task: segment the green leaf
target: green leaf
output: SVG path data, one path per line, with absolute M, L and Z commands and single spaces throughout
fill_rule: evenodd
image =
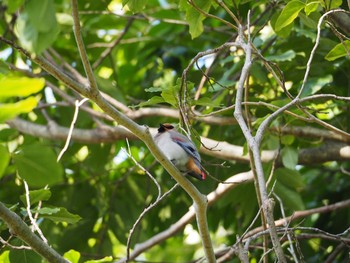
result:
M 73 213 L 68 212 L 66 208 L 61 208 L 63 207 L 57 208 L 59 207 L 49 208 L 45 207 L 39 210 L 39 212 L 40 216 L 44 218 L 49 219 L 54 222 L 65 222 L 71 224 L 77 223 L 81 218 L 79 215 L 71 214 Z
M 207 97 L 202 97 L 198 100 L 194 101 L 194 105 L 197 105 L 211 107 L 215 107 L 219 106 L 217 102 L 213 101 L 211 98 Z
M 32 111 L 37 105 L 38 101 L 35 97 L 29 97 L 25 99 L 15 103 L 12 103 L 0 104 L 0 123 L 5 122 L 5 121 L 13 118 L 20 114 L 24 113 L 28 113 Z
M 277 19 L 275 26 L 275 30 L 278 31 L 292 23 L 297 17 L 300 11 L 305 7 L 305 3 L 302 2 L 297 0 L 293 0 L 293 1 L 288 2 Z
M 0 130 L 0 142 L 8 142 L 15 139 L 19 134 L 20 133 L 16 130 L 11 128 L 8 128 Z
M 326 56 L 325 59 L 329 61 L 333 61 L 337 59 L 348 55 L 345 46 L 344 48 L 344 44 L 345 44 L 348 50 L 350 50 L 350 42 L 349 40 L 345 40 L 344 43 L 340 43 L 335 46 Z
M 80 254 L 79 252 L 72 249 L 70 250 L 63 255 L 63 257 L 69 261 L 69 262 L 74 263 L 78 263 L 80 258 Z
M 95 260 L 90 260 L 83 262 L 86 263 L 98 263 L 109 262 L 113 261 L 113 257 L 109 256 L 107 256 L 101 259 Z
M 9 153 L 7 148 L 4 146 L 0 144 L 0 178 L 2 177 L 6 169 L 9 164 L 10 160 L 10 153 Z
M 342 0 L 324 0 L 326 1 L 321 1 L 325 3 L 325 6 L 323 6 L 329 10 L 334 9 L 335 9 L 341 6 L 342 2 Z
M 22 146 L 20 150 L 14 156 L 15 165 L 18 170 L 19 176 L 27 181 L 30 186 L 39 187 L 43 187 L 48 184 L 51 185 L 62 181 L 63 173 L 63 169 L 61 165 L 56 161 L 56 156 L 52 149 L 46 146 L 36 143 L 37 144 L 26 145 Z
M 281 143 L 284 145 L 291 145 L 295 140 L 295 136 L 293 135 L 283 135 L 281 138 Z
M 16 22 L 15 32 L 23 47 L 31 52 L 35 54 L 40 54 L 54 42 L 58 34 L 59 30 L 58 25 L 56 19 L 56 15 L 53 1 L 39 0 L 30 0 L 25 6 L 24 10 L 20 14 Z
M 321 77 L 321 76 L 317 78 L 310 78 L 305 86 L 303 91 L 301 97 L 306 97 L 314 94 L 321 90 L 325 86 L 333 81 L 333 79 L 332 75 L 327 75 L 323 77 Z
M 158 96 L 155 96 L 150 99 L 144 102 L 142 102 L 136 106 L 142 107 L 146 106 L 153 105 L 161 103 L 164 103 L 165 101 L 162 97 Z
M 45 84 L 45 80 L 42 78 L 35 79 L 26 77 L 6 76 L 0 76 L 0 85 L 1 89 L 0 94 L 0 99 L 3 98 L 14 97 L 12 96 L 21 97 L 25 97 L 38 92 L 42 90 L 44 88 Z
M 15 262 L 26 263 L 37 262 L 41 262 L 42 259 L 41 258 L 37 253 L 32 250 L 24 250 L 12 249 L 10 250 L 9 259 L 11 263 Z M 23 245 L 23 242 L 19 240 L 16 240 L 16 242 L 10 243 L 15 246 Z
M 294 170 L 286 168 L 279 168 L 275 170 L 274 174 L 279 182 L 286 186 L 293 189 L 298 189 L 296 190 L 303 188 L 305 185 L 303 178 L 299 172 L 294 169 Z
M 296 54 L 295 51 L 291 50 L 289 50 L 281 54 L 277 55 L 275 55 L 267 56 L 266 59 L 270 61 L 274 61 L 278 62 L 283 61 L 291 61 L 295 58 Z
M 6 12 L 8 13 L 12 13 L 11 14 L 16 12 L 20 7 L 21 6 L 23 5 L 24 1 L 25 0 L 3 0 L 4 4 L 8 7 L 7 8 Z
M 57 27 L 56 15 L 55 10 L 54 1 L 40 0 L 31 0 L 27 2 L 27 3 L 24 10 L 28 13 L 29 19 L 29 21 L 38 32 L 48 32 L 52 30 Z
M 293 170 L 296 166 L 298 163 L 298 150 L 292 147 L 287 146 L 283 148 L 281 152 L 282 156 L 282 162 L 285 167 Z
M 169 86 L 162 90 L 161 96 L 164 100 L 167 103 L 173 106 L 173 107 L 177 107 L 178 105 L 178 94 L 180 87 L 180 86 L 182 84 L 178 83 L 174 86 Z
M 186 15 L 186 21 L 188 22 L 189 26 L 189 31 L 191 35 L 192 39 L 193 39 L 199 36 L 203 31 L 203 21 L 206 17 L 196 9 L 185 0 L 181 0 L 179 5 L 180 9 L 180 11 L 185 11 Z M 193 0 L 193 3 L 206 13 L 209 12 L 212 3 L 211 2 L 213 1 L 207 0 Z
M 299 193 L 294 190 L 289 188 L 282 184 L 278 182 L 277 182 L 275 186 L 274 191 L 282 200 L 284 207 L 287 207 L 294 210 L 304 210 L 305 206 L 301 197 Z
M 41 189 L 39 190 L 35 190 L 29 191 L 29 195 L 30 203 L 31 205 L 39 202 L 40 201 L 46 201 L 50 199 L 51 195 L 51 191 L 48 189 Z M 24 194 L 20 196 L 21 201 L 26 205 L 27 203 L 26 199 L 26 195 Z
M 6 250 L 2 252 L 0 256 L 0 262 L 5 263 L 11 263 L 10 260 L 9 255 L 10 251 L 8 250 Z
M 304 10 L 307 16 L 311 15 L 309 14 L 316 11 L 317 11 L 317 9 L 320 5 L 321 7 L 321 1 L 310 0 L 312 1 L 307 1 L 306 5 L 305 6 Z
M 56 207 L 45 207 L 41 208 L 38 212 L 39 214 L 44 215 L 52 215 L 59 212 L 60 210 L 60 208 Z
M 129 10 L 135 13 L 142 11 L 146 5 L 148 1 L 149 0 L 123 0 L 122 2 L 123 6 L 128 6 Z

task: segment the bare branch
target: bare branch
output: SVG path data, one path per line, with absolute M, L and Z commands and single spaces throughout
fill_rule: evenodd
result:
M 78 2 L 77 0 L 73 0 L 71 1 L 72 7 L 72 13 L 74 28 L 74 34 L 77 44 L 77 45 L 85 72 L 90 86 L 91 95 L 95 94 L 98 92 L 98 88 L 96 80 L 86 52 L 85 46 L 82 38 L 79 18 L 78 7 Z
M 70 143 L 75 124 L 78 116 L 79 108 L 82 104 L 88 100 L 89 99 L 85 98 L 80 101 L 76 100 L 75 105 L 75 110 L 71 124 L 66 141 L 66 142 L 63 148 L 59 154 L 57 158 L 57 161 L 58 163 L 65 152 L 68 148 L 69 144 Z
M 30 203 L 30 194 L 28 185 L 26 181 L 24 180 L 23 180 L 25 188 L 25 192 L 26 200 L 27 204 L 26 209 L 28 216 L 32 225 L 32 230 L 34 231 L 32 232 L 37 231 L 42 240 L 47 244 L 48 242 L 44 235 L 43 234 L 41 230 L 37 224 L 35 219 L 33 217 L 31 212 Z
M 4 204 L 0 202 L 0 217 L 7 225 L 11 232 L 30 246 L 34 250 L 49 262 L 52 263 L 70 263 L 60 255 L 53 249 L 36 235 L 30 229 L 23 221 L 18 215 L 8 209 Z

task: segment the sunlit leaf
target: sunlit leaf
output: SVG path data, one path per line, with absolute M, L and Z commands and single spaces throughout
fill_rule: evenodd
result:
M 36 98 L 34 97 L 29 97 L 27 98 L 22 100 L 15 103 L 12 103 L 0 104 L 0 123 L 13 118 L 20 114 L 24 113 L 28 113 L 30 112 L 37 106 L 38 102 Z
M 293 22 L 297 17 L 300 11 L 305 7 L 305 3 L 302 2 L 297 0 L 293 0 L 289 2 L 288 2 L 286 6 L 283 9 L 276 22 L 275 29 L 276 31 L 280 31 L 283 28 L 287 26 Z
M 64 253 L 63 257 L 69 261 L 69 262 L 74 263 L 78 263 L 80 258 L 80 254 L 79 252 L 72 249 L 70 250 L 65 253 Z
M 6 98 L 16 96 L 21 97 L 25 97 L 32 94 L 36 93 L 40 91 L 44 88 L 45 82 L 44 78 L 39 78 L 37 79 L 25 77 L 9 76 L 1 76 L 0 74 L 0 99 L 2 98 Z
M 329 61 L 333 61 L 337 59 L 342 57 L 350 55 L 348 53 L 350 49 L 350 41 L 348 40 L 346 40 L 342 43 L 340 43 L 335 46 L 326 56 L 325 59 L 327 59 Z M 344 47 L 344 43 L 346 45 L 347 49 Z
M 316 0 L 318 1 L 312 0 L 308 1 L 307 2 L 304 9 L 307 16 L 311 14 L 309 13 L 315 12 L 320 5 L 321 7 L 321 2 L 323 1 Z

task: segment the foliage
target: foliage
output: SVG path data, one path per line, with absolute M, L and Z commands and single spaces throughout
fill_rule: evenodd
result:
M 339 8 L 350 10 L 343 1 L 206 1 L 200 0 L 186 1 L 126 0 L 78 1 L 83 38 L 99 89 L 110 98 L 111 104 L 139 124 L 154 128 L 165 122 L 178 123 L 201 148 L 202 163 L 210 176 L 206 181 L 191 181 L 205 196 L 225 185 L 219 183 L 237 174 L 251 170 L 245 138 L 233 116 L 237 87 L 245 56 L 240 48 L 222 46 L 237 40 L 239 24 L 247 26 L 249 17 L 251 42 L 254 46 L 254 60 L 246 86 L 243 109 L 251 130 L 254 134 L 262 122 L 301 93 L 301 101 L 289 108 L 272 121 L 264 135 L 261 147 L 261 156 L 269 190 L 276 203 L 275 220 L 297 212 L 348 200 L 350 158 L 349 147 L 349 85 L 350 81 L 349 38 L 341 24 L 334 23 L 336 12 L 324 17 L 327 22 L 320 23 L 321 35 L 317 40 L 318 24 L 325 12 Z M 81 96 L 53 76 L 46 73 L 35 59 L 44 58 L 59 70 L 82 84 L 86 84 L 85 71 L 72 29 L 71 3 L 67 0 L 53 1 L 32 0 L 12 1 L 0 2 L 1 63 L 0 68 L 0 201 L 6 204 L 29 224 L 27 206 L 29 201 L 33 215 L 37 214 L 39 226 L 52 248 L 72 262 L 108 262 L 125 257 L 130 230 L 144 209 L 157 200 L 159 190 L 142 167 L 151 173 L 159 184 L 163 195 L 176 183 L 156 161 L 145 145 L 132 134 L 114 128 L 117 124 L 90 100 L 80 107 L 72 138 L 62 158 L 57 162 L 57 157 L 64 146 L 75 111 L 75 100 L 81 100 Z M 280 236 L 288 259 L 295 257 L 308 262 L 332 261 L 345 263 L 350 251 L 338 240 L 348 237 L 348 231 L 336 238 L 324 238 L 324 233 L 339 234 L 349 229 L 349 208 L 333 209 L 290 223 L 289 227 L 296 227 L 291 240 Z M 259 211 L 256 189 L 251 181 L 233 187 L 210 203 L 208 219 L 215 251 L 224 255 L 246 232 L 262 225 L 260 217 L 252 222 Z M 145 214 L 131 237 L 131 252 L 141 243 L 159 233 L 167 231 L 187 213 L 193 201 L 179 186 Z M 203 256 L 203 250 L 195 221 L 187 223 L 158 246 L 146 250 L 136 259 L 163 262 L 188 262 Z M 31 262 L 40 262 L 40 258 L 32 251 L 14 249 L 3 243 L 0 259 L 5 262 L 23 262 L 25 256 Z M 252 261 L 261 259 L 263 251 L 255 248 L 263 243 L 260 235 L 250 242 L 249 256 Z M 4 223 L 0 221 L 1 238 L 14 246 L 22 245 L 22 241 L 12 235 Z M 212 148 L 204 144 L 208 137 L 217 144 Z M 24 180 L 29 184 L 30 192 L 25 194 Z M 297 251 L 289 252 L 291 242 Z M 311 52 L 315 55 L 308 67 Z M 238 256 L 231 262 L 239 262 Z M 320 42 L 313 52 L 316 41 Z M 249 30 L 245 27 L 245 38 Z

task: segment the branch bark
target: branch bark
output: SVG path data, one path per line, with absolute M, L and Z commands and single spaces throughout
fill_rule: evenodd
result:
M 0 202 L 0 217 L 6 224 L 12 233 L 22 240 L 27 244 L 40 255 L 44 258 L 51 263 L 70 263 L 66 260 L 47 244 L 35 234 L 31 230 L 28 225 L 26 225 L 23 221 L 18 215 L 7 208 L 4 204 Z
M 242 28 L 240 28 L 239 37 L 239 42 L 241 47 L 245 53 L 245 59 L 240 78 L 237 87 L 237 93 L 235 103 L 236 107 L 235 108 L 234 115 L 247 141 L 249 148 L 253 154 L 252 156 L 256 172 L 256 181 L 259 191 L 260 199 L 264 216 L 269 227 L 269 231 L 274 250 L 277 257 L 278 261 L 282 263 L 287 262 L 277 234 L 273 213 L 273 200 L 268 198 L 268 196 L 263 168 L 260 153 L 260 142 L 257 138 L 252 136 L 251 132 L 244 118 L 242 108 L 242 103 L 244 91 L 244 85 L 249 75 L 249 71 L 252 64 L 252 49 L 250 41 L 250 34 L 248 31 L 248 39 L 245 43 Z M 247 27 L 249 30 L 249 21 Z M 249 20 L 249 13 L 248 15 L 248 22 Z
M 350 161 L 350 144 L 344 143 L 340 137 L 338 142 L 333 140 L 327 141 L 322 145 L 318 147 L 305 148 L 299 150 L 298 164 L 310 164 L 321 163 L 329 161 Z M 82 143 L 110 143 L 127 138 L 131 140 L 139 139 L 135 134 L 122 126 L 115 126 L 101 125 L 93 129 L 84 129 L 74 128 L 72 136 L 72 140 Z M 63 127 L 52 121 L 45 125 L 36 124 L 19 118 L 15 118 L 7 122 L 9 126 L 17 130 L 22 133 L 51 140 L 60 140 L 65 141 L 68 135 L 69 128 Z M 249 162 L 249 156 L 243 155 L 244 151 L 243 147 L 231 144 L 224 141 L 218 141 L 205 137 L 201 137 L 202 145 L 200 149 L 200 153 L 220 159 L 232 161 Z M 303 134 L 305 137 L 337 139 L 337 135 L 325 130 L 307 127 L 304 129 L 296 127 L 295 130 L 292 126 L 290 129 L 282 130 L 284 133 L 293 134 L 297 136 Z M 263 163 L 271 162 L 277 158 L 278 150 L 261 150 L 261 159 Z M 150 128 L 151 135 L 156 133 L 156 128 Z M 277 160 L 278 165 L 281 160 Z M 320 133 L 320 137 L 316 136 Z

